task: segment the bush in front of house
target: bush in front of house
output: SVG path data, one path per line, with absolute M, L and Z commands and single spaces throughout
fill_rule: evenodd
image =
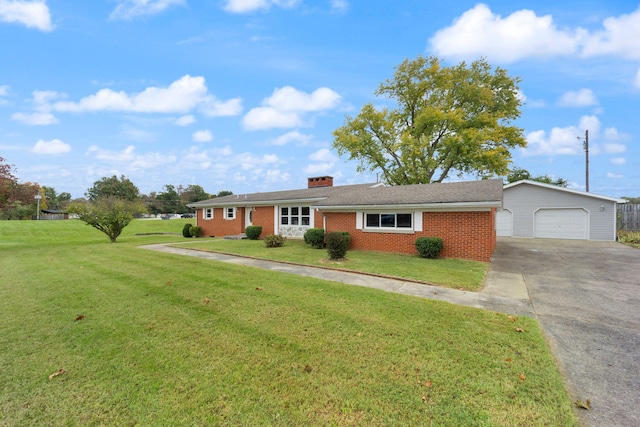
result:
M 425 258 L 436 258 L 443 248 L 443 239 L 436 237 L 420 237 L 415 240 L 415 245 L 420 257 Z
M 183 237 L 187 238 L 191 238 L 192 236 L 190 233 L 190 228 L 194 226 L 191 224 L 186 224 L 183 226 L 182 233 Z
M 283 246 L 286 239 L 287 238 L 281 235 L 280 234 L 276 235 L 271 234 L 264 237 L 264 242 L 266 247 L 268 248 L 272 248 L 281 247 Z
M 202 231 L 201 227 L 196 226 L 192 226 L 189 230 L 190 235 L 197 238 L 202 236 Z
M 327 244 L 327 249 L 330 259 L 340 259 L 345 258 L 349 245 L 350 241 L 350 237 L 348 233 L 340 232 L 331 232 L 327 234 L 326 242 Z
M 258 240 L 262 232 L 262 226 L 250 226 L 246 227 L 245 232 L 246 235 L 249 240 Z
M 325 232 L 323 228 L 312 228 L 306 231 L 304 235 L 304 239 L 305 243 L 310 244 L 314 248 L 321 249 L 324 245 L 325 236 Z

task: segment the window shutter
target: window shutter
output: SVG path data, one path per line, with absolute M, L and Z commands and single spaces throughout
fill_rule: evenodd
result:
M 363 228 L 363 212 L 356 212 L 356 229 L 358 230 L 362 230 Z
M 419 212 L 414 212 L 414 230 L 417 231 L 423 231 L 423 220 L 422 222 L 423 217 L 422 212 L 417 211 Z

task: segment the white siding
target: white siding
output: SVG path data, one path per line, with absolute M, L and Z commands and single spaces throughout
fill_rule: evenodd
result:
M 541 209 L 561 209 L 577 208 L 582 209 L 588 213 L 588 239 L 595 240 L 615 240 L 616 202 L 569 192 L 524 183 L 503 190 L 503 208 L 512 212 L 512 237 L 534 237 L 535 212 Z

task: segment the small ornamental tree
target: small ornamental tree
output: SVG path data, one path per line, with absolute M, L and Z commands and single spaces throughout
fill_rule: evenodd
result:
M 69 213 L 77 215 L 80 220 L 106 234 L 112 243 L 114 243 L 125 227 L 133 220 L 134 216 L 145 212 L 145 207 L 141 202 L 112 197 L 101 197 L 89 203 L 74 203 L 68 208 Z

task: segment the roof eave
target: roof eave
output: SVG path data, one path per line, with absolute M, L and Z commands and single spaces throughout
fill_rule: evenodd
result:
M 497 208 L 502 206 L 502 200 L 497 200 L 495 201 L 473 202 L 454 202 L 410 204 L 378 204 L 356 205 L 317 206 L 315 208 L 326 211 L 344 211 L 392 209 L 397 210 L 428 210 L 475 209 Z

